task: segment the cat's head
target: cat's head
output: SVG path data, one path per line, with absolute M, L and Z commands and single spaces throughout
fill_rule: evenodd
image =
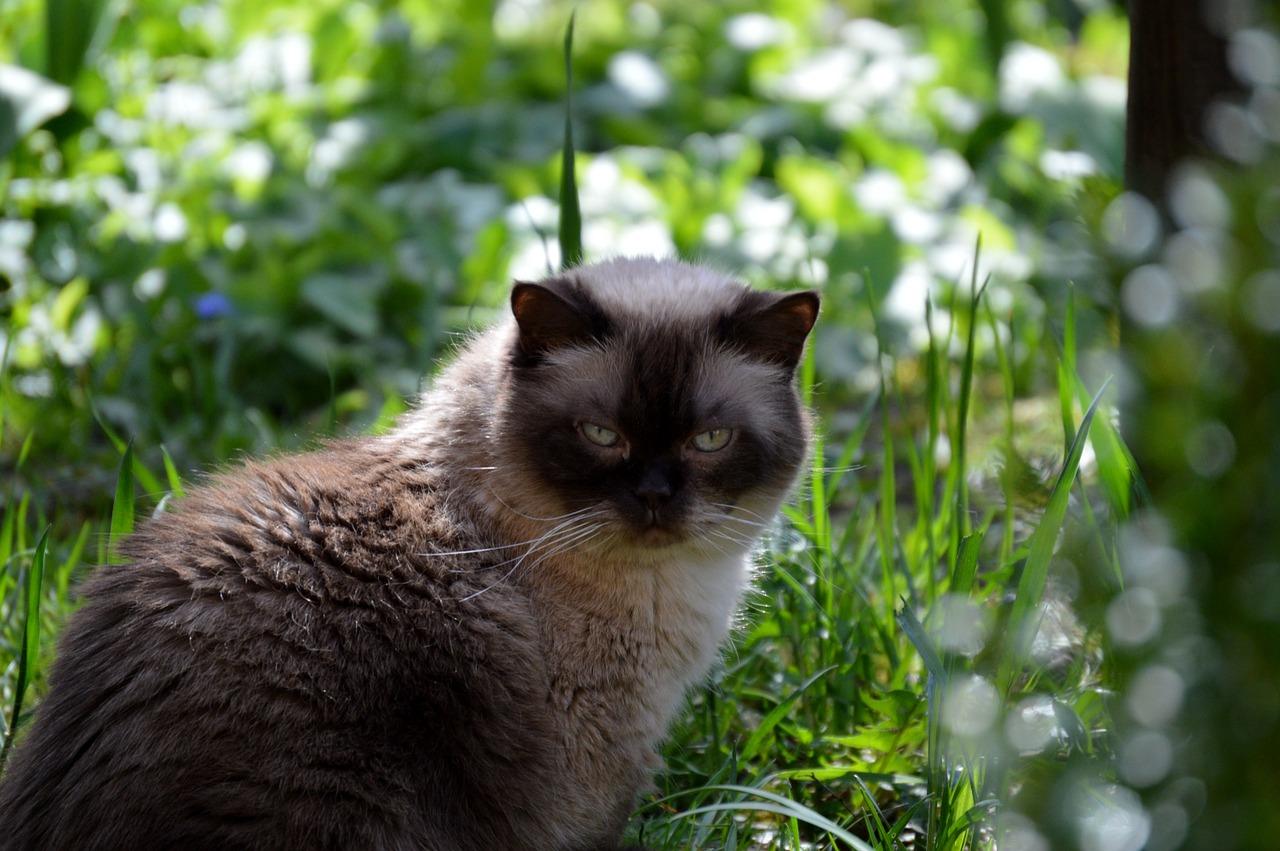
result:
M 792 484 L 807 453 L 809 426 L 795 387 L 795 370 L 818 312 L 819 298 L 812 292 L 781 294 L 752 290 L 706 268 L 671 261 L 619 260 L 573 270 L 539 283 L 516 283 L 511 298 L 514 323 L 506 353 L 508 376 L 499 414 L 500 481 L 493 484 L 517 497 L 523 511 L 560 524 L 582 539 L 574 543 L 642 553 L 692 546 L 709 551 L 738 551 L 750 545 Z

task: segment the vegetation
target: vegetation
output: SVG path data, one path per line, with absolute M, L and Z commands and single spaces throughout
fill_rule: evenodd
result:
M 539 276 L 576 256 L 672 252 L 731 268 L 760 285 L 821 287 L 825 308 L 802 379 L 822 432 L 810 476 L 769 546 L 741 629 L 714 681 L 695 695 L 665 754 L 669 768 L 633 823 L 636 838 L 656 848 L 1170 848 L 1205 840 L 1194 823 L 1207 793 L 1252 814 L 1275 780 L 1225 784 L 1214 754 L 1243 751 L 1238 730 L 1184 744 L 1190 726 L 1221 724 L 1211 693 L 1216 618 L 1237 618 L 1236 597 L 1194 598 L 1216 529 L 1249 515 L 1248 618 L 1275 627 L 1275 525 L 1246 501 L 1278 473 L 1268 423 L 1242 400 L 1274 397 L 1277 250 L 1275 74 L 1257 82 L 1256 147 L 1230 168 L 1188 171 L 1181 250 L 1136 197 L 1121 193 L 1126 20 L 1113 6 L 1024 0 L 674 3 L 596 0 L 575 17 L 572 122 L 565 122 L 568 4 L 556 0 L 340 2 L 134 0 L 127 13 L 101 0 L 12 0 L 0 20 L 0 495 L 0 688 L 8 743 L 38 701 L 77 577 L 112 557 L 110 542 L 212 467 L 330 435 L 380 429 L 401 412 L 457 334 L 501 310 L 511 279 Z M 1181 496 L 1157 514 L 1147 502 L 1115 425 L 1117 400 L 1132 407 L 1146 456 L 1172 458 Z M 1272 704 L 1242 713 L 1257 737 L 1274 736 L 1276 681 L 1256 632 L 1226 682 L 1268 681 Z M 1237 459 L 1252 471 L 1221 505 L 1204 507 L 1206 482 L 1227 481 Z M 1126 362 L 1115 357 L 1113 333 L 1122 310 L 1144 330 Z M 578 159 L 562 185 L 562 144 L 571 127 Z M 1268 31 L 1255 28 L 1255 54 L 1280 56 Z M 1234 387 L 1221 380 L 1239 362 L 1261 365 Z M 1240 340 L 1236 359 L 1214 360 L 1220 341 Z M 1188 377 L 1186 356 L 1218 370 Z

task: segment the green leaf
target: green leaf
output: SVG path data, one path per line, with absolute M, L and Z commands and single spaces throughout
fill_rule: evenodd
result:
M 572 51 L 575 13 L 571 14 L 564 41 L 564 59 L 566 83 L 564 133 L 560 190 L 560 207 L 559 240 L 562 260 L 561 267 L 566 269 L 580 264 L 583 260 L 581 215 L 576 184 L 574 143 L 572 125 Z

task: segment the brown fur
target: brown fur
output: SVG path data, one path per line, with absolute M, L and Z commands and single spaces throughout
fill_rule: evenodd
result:
M 747 576 L 753 542 L 791 484 L 805 453 L 807 429 L 791 377 L 818 304 L 810 293 L 783 297 L 749 291 L 704 269 L 668 262 L 628 259 L 515 289 L 515 317 L 473 341 L 404 423 L 388 436 L 337 443 L 318 453 L 255 463 L 217 477 L 126 542 L 129 564 L 103 567 L 82 589 L 87 604 L 71 619 L 37 717 L 0 788 L 0 844 L 11 849 L 563 849 L 614 848 L 637 794 L 659 762 L 654 752 L 687 687 L 705 675 Z M 731 444 L 715 453 L 693 449 L 689 438 L 712 428 L 734 428 Z M 583 438 L 583 421 L 621 433 L 620 444 L 604 448 Z

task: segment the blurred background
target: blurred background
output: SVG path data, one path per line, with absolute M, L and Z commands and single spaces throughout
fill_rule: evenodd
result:
M 830 641 L 822 616 L 858 629 L 821 657 L 852 684 L 830 689 L 847 710 L 783 720 L 821 666 L 779 650 L 787 624 L 761 615 L 740 653 L 770 658 L 757 673 L 694 698 L 664 789 L 784 780 L 783 791 L 876 847 L 1047 849 L 1275 848 L 1279 834 L 1280 448 L 1280 266 L 1280 48 L 1271 5 L 1224 1 L 1205 24 L 1226 56 L 1235 92 L 1205 114 L 1201 155 L 1124 189 L 1130 20 L 1123 4 L 1098 0 L 778 0 L 774 2 L 336 1 L 0 0 L 0 502 L 6 708 L 10 703 L 35 533 L 48 527 L 59 567 L 44 599 L 46 633 L 55 634 L 77 576 L 102 557 L 126 442 L 149 511 L 175 483 L 239 457 L 313 445 L 317 437 L 386 429 L 462 334 L 503 310 L 510 282 L 556 271 L 566 84 L 563 36 L 576 9 L 572 114 L 586 258 L 680 254 L 766 287 L 820 287 L 825 297 L 808 380 L 825 439 L 800 517 L 775 546 L 800 579 L 766 578 L 763 588 L 814 588 L 847 568 L 849 616 L 817 612 L 804 642 Z M 1017 597 L 1035 591 L 1038 672 L 992 691 L 986 656 Z M 847 847 L 840 834 L 765 823 L 743 831 L 742 847 Z M 901 601 L 921 615 L 946 671 L 916 658 L 922 643 L 893 619 Z M 675 847 L 738 847 L 732 822 L 700 837 L 653 828 Z M 976 589 L 956 597 L 962 540 L 974 537 Z M 1040 592 L 1022 582 L 1039 529 L 1048 546 Z M 953 677 L 952 715 L 913 701 Z M 966 784 L 969 797 L 939 816 L 940 789 Z M 914 529 L 929 543 L 894 551 L 892 530 Z M 1091 432 L 1082 414 L 1110 378 Z M 944 760 L 949 738 L 968 743 L 965 759 Z M 977 623 L 973 648 L 948 626 Z M 689 805 L 657 802 L 651 821 Z M 874 635 L 883 655 L 855 660 Z M 1049 526 L 1059 490 L 1066 524 Z

